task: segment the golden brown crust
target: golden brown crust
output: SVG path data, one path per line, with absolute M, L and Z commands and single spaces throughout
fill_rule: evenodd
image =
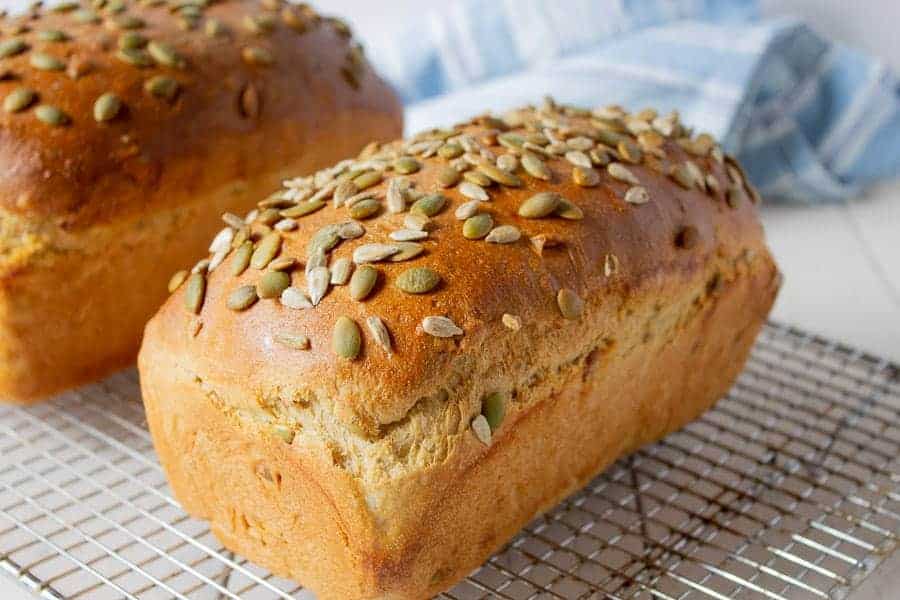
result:
M 175 490 L 192 513 L 208 518 L 226 544 L 282 574 L 299 579 L 327 598 L 422 598 L 447 587 L 478 564 L 540 510 L 545 510 L 621 454 L 679 427 L 716 401 L 737 374 L 777 292 L 778 273 L 766 248 L 749 187 L 736 166 L 703 137 L 693 138 L 672 118 L 651 126 L 672 134 L 629 168 L 650 199 L 638 205 L 643 193 L 600 169 L 578 175 L 599 180 L 593 188 L 574 185 L 571 149 L 584 146 L 624 161 L 634 148 L 607 148 L 610 128 L 629 141 L 654 120 L 652 114 L 638 124 L 608 108 L 592 114 L 552 105 L 511 114 L 504 122 L 484 117 L 449 133 L 435 132 L 370 153 L 343 169 L 380 168 L 402 154 L 415 154 L 422 169 L 408 176 L 414 195 L 437 192 L 439 173 L 453 161 L 440 146 L 460 142 L 476 164 L 513 166 L 522 186 L 492 186 L 478 211 L 492 214 L 495 226 L 516 226 L 524 235 L 509 245 L 466 239 L 454 212 L 467 201 L 460 186 L 442 190 L 450 205 L 434 217 L 422 254 L 408 262 L 377 262 L 381 281 L 363 303 L 352 300 L 346 287 L 332 287 L 315 308 L 297 309 L 263 298 L 248 308 L 233 303 L 232 294 L 244 285 L 263 291 L 264 260 L 235 277 L 228 261 L 208 275 L 196 315 L 185 308 L 191 289 L 184 284 L 148 325 L 139 363 L 151 430 Z M 388 243 L 410 212 L 388 214 L 387 182 L 369 189 L 385 205 L 380 216 L 362 221 L 366 234 L 340 243 L 329 251 L 329 267 L 369 243 Z M 309 264 L 308 242 L 322 227 L 347 221 L 348 208 L 327 206 L 297 219 L 296 229 L 281 234 L 280 256 Z M 565 213 L 581 219 L 519 217 L 518 210 L 535 192 L 559 193 L 573 205 Z M 333 328 L 341 315 L 355 320 L 362 329 L 362 352 L 350 361 L 332 351 Z M 551 175 L 546 182 L 501 156 L 526 156 L 510 135 L 538 140 Z M 261 482 L 240 453 L 220 451 L 237 444 L 281 474 L 282 488 L 259 503 Z M 409 295 L 396 287 L 404 270 L 425 265 L 441 275 L 441 283 L 429 294 Z M 293 182 L 288 198 L 316 196 L 340 170 Z M 448 338 L 435 338 L 422 323 L 427 316 L 448 316 L 463 332 Z M 258 220 L 280 218 L 262 213 L 252 227 L 240 229 L 261 253 L 273 234 Z M 384 352 L 364 323 L 371 316 L 381 317 L 390 333 L 392 353 Z M 323 536 L 326 560 L 295 547 L 310 534 Z M 283 334 L 307 336 L 309 349 L 291 348 L 277 341 Z M 702 174 L 703 185 L 669 169 L 690 163 Z M 492 417 L 487 399 L 500 393 L 506 419 Z M 299 266 L 292 274 L 294 287 L 314 282 Z M 321 494 L 295 509 L 294 499 L 314 488 Z M 236 527 L 231 514 L 246 515 L 249 527 Z M 353 506 L 334 506 L 334 497 L 355 499 Z
M 399 120 L 399 107 L 395 97 L 364 63 L 341 24 L 295 11 L 307 24 L 302 33 L 286 24 L 276 1 L 228 0 L 209 4 L 190 30 L 181 29 L 182 17 L 163 4 L 130 2 L 122 13 L 96 9 L 97 22 L 80 23 L 78 15 L 89 8 L 56 13 L 49 10 L 36 19 L 28 15 L 3 21 L 4 40 L 22 40 L 28 49 L 0 60 L 5 75 L 0 83 L 0 99 L 22 86 L 37 91 L 37 100 L 20 112 L 0 111 L 0 202 L 4 210 L 36 219 L 52 219 L 68 227 L 80 227 L 137 213 L 180 205 L 186 195 L 212 189 L 234 179 L 273 171 L 285 165 L 286 157 L 319 150 L 306 145 L 306 140 L 321 139 L 332 122 L 327 116 L 347 112 L 382 114 Z M 181 68 L 155 64 L 141 68 L 117 58 L 121 36 L 136 32 L 152 42 L 168 44 L 184 60 Z M 169 102 L 145 91 L 148 81 L 160 75 L 178 80 L 181 91 Z M 94 104 L 106 92 L 119 96 L 123 108 L 108 122 L 95 121 Z M 51 126 L 36 118 L 37 105 L 54 105 L 70 117 L 67 126 Z M 41 70 L 31 65 L 38 53 L 48 54 L 64 62 L 65 70 Z M 270 65 L 249 64 L 241 55 L 246 48 L 261 48 L 273 57 Z M 272 18 L 271 32 L 257 35 L 248 29 L 247 18 Z M 132 31 L 111 24 L 127 18 L 139 18 L 145 25 Z M 62 31 L 70 39 L 59 42 L 41 41 L 42 31 Z M 205 31 L 213 19 L 222 25 L 223 33 L 211 38 Z M 85 65 L 77 79 L 69 75 L 78 64 Z
M 180 29 L 181 16 L 158 2 L 128 2 L 124 12 L 97 9 L 97 23 L 79 23 L 81 9 L 1 20 L 0 61 L 0 193 L 0 400 L 29 402 L 122 368 L 134 360 L 145 322 L 163 300 L 171 272 L 206 250 L 224 211 L 243 212 L 278 186 L 286 174 L 308 173 L 358 152 L 370 139 L 393 139 L 401 129 L 400 106 L 394 94 L 369 68 L 342 24 L 297 7 L 288 10 L 306 23 L 302 32 L 287 24 L 280 1 L 221 0 L 204 9 L 192 30 Z M 136 67 L 116 57 L 121 35 L 136 34 L 174 48 L 184 65 Z M 144 84 L 160 75 L 178 80 L 181 89 L 171 102 L 148 94 Z M 97 122 L 93 104 L 108 91 L 116 94 L 123 105 L 110 121 Z M 38 98 L 15 113 L 4 108 L 5 99 L 21 87 L 35 90 Z M 67 124 L 57 127 L 37 119 L 38 105 L 56 105 L 70 117 Z M 246 47 L 265 48 L 275 61 L 269 66 L 248 64 L 240 52 Z M 65 61 L 68 71 L 44 71 L 31 65 L 40 52 Z M 271 33 L 252 34 L 244 21 L 269 16 L 273 19 Z M 107 23 L 127 18 L 140 18 L 144 26 L 133 30 L 115 29 Z M 49 32 L 62 32 L 68 41 L 40 41 Z M 211 38 L 205 31 L 215 21 L 225 32 Z M 5 50 L 12 39 L 25 43 L 20 53 Z M 69 72 L 76 63 L 89 66 L 74 79 Z

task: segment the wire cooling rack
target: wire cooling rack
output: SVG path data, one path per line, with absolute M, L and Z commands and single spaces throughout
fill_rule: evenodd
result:
M 766 326 L 744 373 L 729 394 L 711 411 L 681 431 L 614 464 L 583 490 L 525 528 L 508 546 L 443 597 L 462 600 L 486 598 L 739 599 L 845 598 L 894 548 L 900 528 L 900 368 L 888 362 L 778 324 Z M 0 568 L 44 598 L 313 598 L 312 594 L 224 550 L 204 524 L 187 516 L 171 496 L 147 435 L 134 371 L 28 409 L 0 407 Z

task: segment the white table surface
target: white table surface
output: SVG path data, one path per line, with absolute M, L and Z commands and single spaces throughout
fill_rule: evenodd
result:
M 772 316 L 776 319 L 889 358 L 900 364 L 900 182 L 882 185 L 863 198 L 827 207 L 766 205 L 762 212 L 770 245 L 786 277 Z M 865 0 L 861 3 L 848 3 L 841 0 L 764 0 L 763 4 L 770 13 L 799 12 L 828 34 L 881 54 L 891 64 L 900 69 L 900 36 L 896 36 L 895 25 L 900 16 L 900 4 L 894 0 Z M 421 5 L 420 0 L 394 0 L 382 3 L 362 2 L 358 0 L 329 0 L 327 11 L 345 16 L 358 27 L 378 27 L 393 22 L 405 11 Z M 885 576 L 900 570 L 900 556 L 868 582 L 859 598 L 881 598 L 894 584 L 885 582 Z M 25 600 L 31 597 L 14 583 L 0 575 L 0 598 L 7 600 Z M 26 0 L 0 0 L 2 6 L 25 6 Z

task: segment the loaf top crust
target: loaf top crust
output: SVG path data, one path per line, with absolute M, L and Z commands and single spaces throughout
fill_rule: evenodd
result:
M 320 16 L 306 5 L 290 5 L 280 0 L 86 0 L 61 3 L 0 19 L 0 207 L 14 216 L 74 228 L 183 203 L 193 190 L 210 190 L 251 173 L 270 172 L 284 166 L 287 156 L 316 151 L 313 142 L 325 137 L 321 130 L 333 115 L 365 127 L 369 115 L 400 122 L 400 106 L 394 94 L 372 71 L 345 23 Z
M 428 446 L 438 429 L 468 428 L 473 404 L 495 425 L 489 398 L 494 391 L 521 389 L 540 369 L 554 369 L 623 333 L 611 330 L 625 320 L 635 298 L 649 305 L 667 303 L 703 277 L 698 294 L 709 292 L 737 272 L 735 264 L 758 262 L 774 272 L 755 210 L 759 199 L 737 164 L 707 135 L 693 135 L 674 114 L 662 116 L 649 109 L 631 115 L 615 105 L 586 111 L 546 101 L 542 106 L 514 110 L 501 118 L 485 115 L 447 130 L 429 130 L 404 141 L 368 147 L 360 156 L 310 176 L 289 181 L 246 217 L 223 215 L 226 226 L 211 244 L 209 257 L 172 278 L 173 295 L 147 327 L 141 363 L 157 355 L 178 356 L 178 362 L 226 406 L 251 411 L 261 409 L 290 417 L 294 409 L 326 415 L 327 437 L 378 440 L 393 434 L 391 455 L 405 455 L 404 444 Z M 374 268 L 378 277 L 369 287 L 359 272 Z M 446 409 L 448 397 L 459 403 L 459 415 Z M 357 262 L 347 285 L 342 270 Z M 285 426 L 297 427 L 304 417 L 296 417 Z M 627 338 L 640 340 L 636 327 Z

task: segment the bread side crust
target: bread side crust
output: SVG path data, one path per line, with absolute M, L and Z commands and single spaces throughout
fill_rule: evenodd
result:
M 779 276 L 767 252 L 736 262 L 728 273 L 712 267 L 678 286 L 663 304 L 647 293 L 616 311 L 617 319 L 594 331 L 599 342 L 537 386 L 534 396 L 515 403 L 488 448 L 463 427 L 447 456 L 434 466 L 374 485 L 345 471 L 326 440 L 298 434 L 292 446 L 222 403 L 213 386 L 191 373 L 192 363 L 171 347 L 142 353 L 140 363 L 149 423 L 160 455 L 176 494 L 191 514 L 210 520 L 215 533 L 228 547 L 280 574 L 299 580 L 325 598 L 365 598 L 420 599 L 444 590 L 477 566 L 535 516 L 579 488 L 617 458 L 680 427 L 711 406 L 725 392 L 739 372 L 777 292 Z M 277 486 L 261 474 L 261 465 L 281 477 Z M 374 507 L 372 495 L 388 501 Z

